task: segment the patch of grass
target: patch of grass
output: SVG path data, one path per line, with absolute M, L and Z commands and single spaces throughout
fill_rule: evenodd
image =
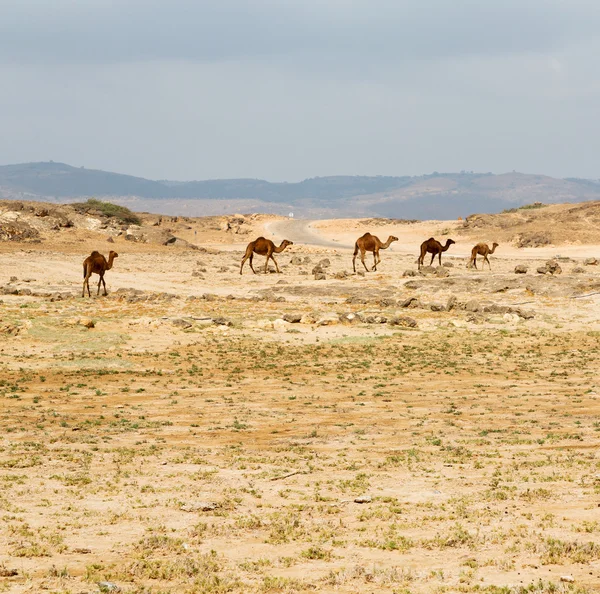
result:
M 81 213 L 87 213 L 93 210 L 98 211 L 104 216 L 114 218 L 124 223 L 140 225 L 141 223 L 141 219 L 129 209 L 125 207 L 108 202 L 101 201 L 93 198 L 83 203 L 73 203 L 71 206 L 77 211 Z

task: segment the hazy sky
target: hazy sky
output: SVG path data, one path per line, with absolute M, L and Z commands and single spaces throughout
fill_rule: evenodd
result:
M 349 174 L 417 175 L 436 171 L 519 171 L 560 176 L 600 178 L 600 1 L 591 0 L 0 0 L 0 164 L 52 160 L 153 178 L 188 179 L 247 177 L 294 181 L 318 175 Z

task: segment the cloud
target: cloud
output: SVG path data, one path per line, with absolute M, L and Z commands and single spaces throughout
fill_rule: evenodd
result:
M 242 59 L 256 61 L 290 58 L 335 65 L 348 61 L 392 63 L 412 59 L 432 59 L 460 55 L 556 51 L 570 44 L 595 35 L 600 23 L 600 4 L 583 0 L 487 0 L 420 0 L 209 0 L 112 0 L 3 0 L 0 10 L 0 61 L 21 63 L 105 63 L 165 60 L 185 60 L 207 62 Z

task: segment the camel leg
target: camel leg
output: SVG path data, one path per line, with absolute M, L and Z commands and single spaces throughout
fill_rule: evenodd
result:
M 106 285 L 104 278 L 104 276 L 102 276 L 101 279 L 103 284 L 104 290 L 104 296 L 107 296 L 107 292 Z
M 355 265 L 356 257 L 358 253 L 358 247 L 359 246 L 355 245 L 355 250 L 353 256 L 353 261 L 352 259 L 353 265 L 353 269 L 356 274 L 356 267 Z
M 86 286 L 87 284 L 88 296 L 91 297 L 91 295 L 89 285 L 89 276 L 86 276 L 83 283 L 82 297 L 85 297 L 85 292 Z
M 248 258 L 248 257 L 246 254 L 242 259 L 240 269 L 240 275 L 242 275 L 242 272 L 244 264 Z
M 278 265 L 275 259 L 271 253 L 271 259 L 274 263 L 276 267 L 277 273 L 281 273 L 280 268 L 279 270 Z
M 365 260 L 366 251 L 362 250 L 361 251 L 361 260 L 365 269 L 365 271 L 369 271 L 366 265 Z
M 491 271 L 491 265 L 487 256 L 488 255 L 484 256 L 484 262 L 487 261 L 490 271 Z M 483 269 L 483 264 L 482 267 Z
M 430 264 L 431 267 L 434 260 L 436 254 L 434 253 L 433 252 Z
M 97 295 L 101 294 L 100 293 L 100 291 L 102 280 L 102 275 L 100 275 L 99 282 L 98 281 L 98 286 Z
M 256 274 L 256 270 L 253 267 L 253 257 L 254 253 L 253 251 L 250 255 L 249 259 L 249 263 L 250 267 L 254 274 Z
M 373 252 L 374 258 L 374 264 L 372 268 L 372 271 L 376 271 L 376 267 L 378 263 L 377 259 L 377 255 L 376 251 Z
M 476 255 L 472 260 L 472 265 L 473 265 L 475 269 L 477 269 L 476 262 Z

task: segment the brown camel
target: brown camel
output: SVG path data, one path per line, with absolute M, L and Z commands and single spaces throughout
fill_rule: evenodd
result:
M 439 258 L 439 264 L 441 267 L 441 254 L 449 249 L 450 245 L 455 244 L 455 241 L 451 239 L 447 239 L 446 243 L 444 246 L 432 237 L 421 244 L 420 253 L 418 260 L 418 268 L 420 269 L 423 263 L 426 253 L 431 253 L 432 255 L 430 264 L 431 266 L 435 257 L 437 254 Z
M 85 297 L 85 289 L 87 284 L 88 296 L 91 296 L 89 285 L 89 279 L 93 273 L 99 274 L 100 279 L 98 285 L 98 294 L 99 296 L 101 283 L 104 285 L 104 295 L 107 295 L 106 285 L 104 279 L 104 273 L 112 268 L 114 259 L 119 255 L 114 251 L 110 251 L 108 262 L 105 257 L 97 251 L 93 251 L 83 262 L 83 273 L 84 277 L 82 297 Z
M 367 251 L 373 252 L 374 258 L 374 264 L 371 270 L 376 271 L 377 264 L 381 262 L 379 254 L 379 249 L 387 249 L 393 241 L 397 241 L 399 239 L 394 236 L 389 236 L 386 242 L 382 243 L 379 238 L 369 233 L 366 233 L 355 242 L 353 261 L 354 272 L 356 272 L 355 262 L 357 255 L 360 249 L 360 257 L 366 271 L 369 271 L 365 263 L 365 255 Z
M 293 244 L 294 242 L 284 239 L 279 247 L 276 247 L 272 241 L 263 237 L 258 237 L 256 240 L 248 244 L 245 254 L 241 262 L 240 275 L 242 274 L 242 270 L 245 262 L 249 259 L 249 264 L 253 272 L 257 274 L 252 265 L 253 257 L 254 253 L 266 256 L 265 269 L 265 273 L 267 273 L 269 259 L 272 259 L 274 263 L 278 273 L 281 273 L 273 256 L 274 253 L 280 253 L 288 246 Z
M 491 271 L 491 266 L 487 256 L 494 253 L 495 249 L 500 245 L 494 241 L 492 248 L 490 249 L 488 245 L 484 243 L 479 243 L 472 248 L 471 257 L 469 262 L 469 266 L 472 265 L 477 269 L 476 263 L 476 259 L 477 255 L 483 256 L 484 260 L 482 266 L 482 270 L 486 261 Z

